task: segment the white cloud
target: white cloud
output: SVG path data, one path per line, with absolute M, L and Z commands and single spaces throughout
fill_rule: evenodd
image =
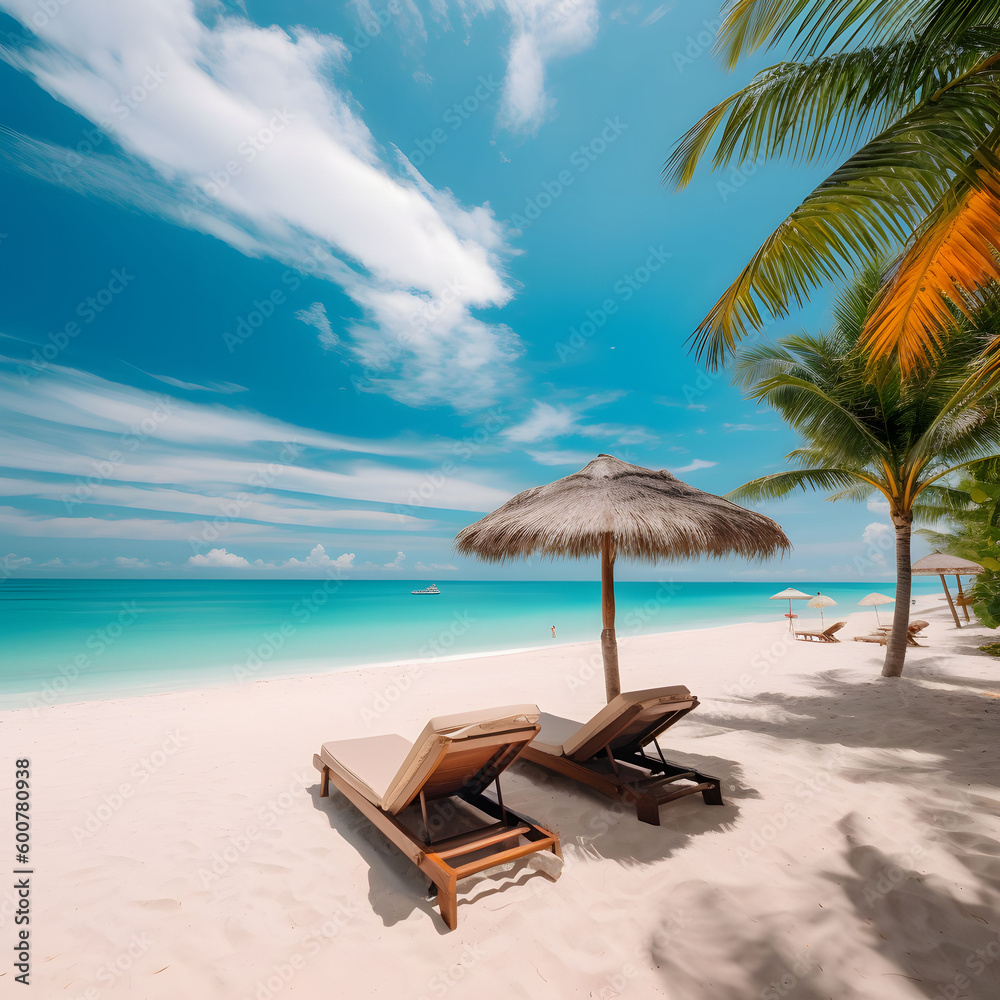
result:
M 501 87 L 501 99 L 498 119 L 501 125 L 513 131 L 536 131 L 555 104 L 546 91 L 546 68 L 553 61 L 585 51 L 596 41 L 599 21 L 597 0 L 457 0 L 456 4 L 466 28 L 477 15 L 490 16 L 496 8 L 506 14 L 510 35 L 506 54 L 507 68 Z M 413 47 L 427 40 L 425 19 L 413 0 L 397 0 L 396 22 L 406 45 Z M 378 12 L 371 0 L 351 0 L 361 27 L 370 37 L 380 34 Z M 448 0 L 429 0 L 430 14 L 445 28 L 450 28 Z M 424 70 L 417 70 L 413 75 L 416 80 L 429 84 L 433 80 Z
M 536 401 L 532 413 L 523 422 L 504 431 L 504 436 L 513 443 L 532 443 L 576 433 L 579 414 L 573 407 Z
M 511 130 L 534 131 L 545 119 L 554 103 L 547 93 L 545 86 L 546 65 L 553 60 L 581 52 L 590 47 L 596 39 L 598 28 L 598 0 L 502 0 L 513 29 L 508 55 L 507 73 L 504 80 L 499 121 Z
M 473 309 L 503 306 L 511 297 L 500 263 L 505 249 L 502 227 L 488 207 L 465 208 L 449 192 L 432 189 L 408 163 L 387 163 L 350 95 L 334 83 L 350 55 L 340 39 L 302 29 L 260 28 L 239 17 L 214 14 L 210 23 L 201 22 L 189 0 L 101 0 L 62 6 L 56 16 L 40 19 L 36 0 L 7 0 L 6 8 L 37 36 L 33 43 L 1 50 L 4 58 L 55 97 L 111 134 L 127 158 L 100 152 L 85 156 L 12 134 L 4 139 L 9 154 L 26 170 L 51 181 L 130 204 L 215 236 L 251 256 L 266 255 L 341 285 L 363 315 L 348 328 L 362 363 L 373 368 L 373 346 L 388 344 L 370 388 L 411 404 L 450 404 L 462 410 L 489 405 L 507 379 L 517 343 L 510 330 L 474 317 Z M 581 16 L 573 14 L 562 27 L 544 28 L 531 4 L 518 17 L 519 37 L 540 39 L 539 52 L 571 48 Z M 533 115 L 529 96 L 509 101 L 517 116 Z M 582 9 L 594 9 L 595 0 L 582 0 Z
M 31 557 L 22 557 L 18 556 L 14 553 L 9 553 L 0 560 L 0 567 L 7 573 L 17 570 L 32 563 Z
M 113 563 L 116 568 L 131 570 L 144 569 L 150 568 L 152 564 L 149 559 L 141 559 L 134 557 L 123 557 L 119 556 L 114 558 Z
M 154 541 L 188 541 L 204 537 L 214 529 L 211 521 L 175 521 L 164 518 L 117 518 L 86 516 L 59 517 L 0 505 L 0 533 L 23 537 L 124 539 Z M 235 522 L 226 526 L 226 536 L 231 539 L 256 539 L 267 540 L 275 533 L 269 526 Z
M 883 567 L 887 565 L 884 553 L 892 549 L 894 542 L 894 528 L 883 522 L 872 522 L 865 527 L 862 536 L 862 541 L 868 548 L 865 556 L 874 566 Z
M 406 558 L 404 551 L 398 551 L 395 558 L 391 562 L 384 564 L 384 569 L 395 570 L 403 570 Z
M 355 554 L 346 552 L 336 557 L 330 557 L 322 544 L 316 544 L 304 559 L 291 557 L 283 561 L 265 561 L 259 558 L 251 561 L 244 557 L 221 548 L 212 549 L 207 554 L 190 557 L 186 565 L 193 568 L 211 568 L 234 569 L 253 571 L 264 571 L 281 574 L 286 573 L 324 575 L 335 577 L 356 568 L 354 564 Z
M 0 446 L 6 467 L 30 473 L 74 478 L 41 485 L 36 495 L 65 501 L 75 511 L 79 502 L 95 502 L 217 517 L 239 503 L 235 517 L 318 527 L 388 527 L 387 520 L 406 530 L 423 526 L 409 512 L 336 510 L 328 503 L 295 501 L 260 492 L 264 488 L 285 493 L 472 511 L 492 510 L 509 498 L 509 493 L 488 484 L 490 470 L 477 471 L 482 483 L 454 474 L 426 493 L 437 467 L 428 460 L 454 453 L 448 439 L 367 441 L 328 434 L 226 406 L 185 402 L 165 395 L 148 393 L 83 373 L 54 367 L 24 384 L 13 371 L 0 371 Z M 0 494 L 32 495 L 36 485 L 0 479 Z M 420 466 L 398 467 L 383 461 L 357 460 L 364 454 L 420 460 Z M 166 492 L 143 489 L 148 486 L 171 487 Z
M 64 560 L 59 556 L 38 565 L 40 569 L 56 570 L 61 571 L 68 570 L 77 571 L 93 569 L 105 564 L 106 560 L 101 559 L 97 560 L 83 561 L 75 559 Z
M 723 423 L 723 428 L 728 432 L 752 432 L 762 430 L 773 430 L 774 428 L 763 425 L 759 425 L 744 423 Z
M 244 557 L 231 553 L 224 548 L 215 548 L 204 554 L 197 554 L 190 557 L 185 565 L 195 568 L 225 568 L 230 569 L 235 568 L 242 569 L 251 568 L 250 562 Z
M 202 391 L 222 394 L 226 395 L 248 391 L 247 387 L 228 382 L 213 382 L 206 384 L 188 382 L 169 376 L 150 373 L 143 373 L 156 380 L 173 387 L 189 391 Z
M 662 4 L 645 17 L 641 23 L 642 27 L 648 27 L 664 16 L 668 11 L 672 9 L 672 5 Z
M 581 467 L 587 464 L 595 458 L 595 454 L 580 451 L 562 450 L 538 451 L 528 450 L 527 454 L 538 464 L 546 466 L 577 466 Z
M 862 541 L 866 544 L 881 547 L 889 547 L 892 543 L 894 532 L 890 526 L 882 522 L 872 522 L 865 527 L 862 537 Z
M 588 410 L 616 401 L 624 394 L 618 391 L 591 395 L 579 404 L 554 404 L 536 400 L 530 415 L 520 423 L 507 428 L 503 434 L 507 441 L 516 444 L 531 444 L 569 436 L 578 436 L 594 439 L 602 439 L 622 445 L 653 444 L 657 441 L 657 437 L 642 427 L 609 423 L 586 424 L 581 421 Z
M 670 470 L 674 473 L 685 473 L 692 472 L 716 466 L 718 462 L 695 459 L 687 465 Z
M 425 564 L 419 561 L 414 565 L 414 569 L 421 572 L 430 571 L 438 571 L 442 572 L 457 571 L 457 567 L 449 563 L 435 563 Z
M 890 511 L 890 506 L 889 502 L 883 499 L 875 498 L 871 498 L 866 505 L 868 510 L 880 514 L 889 515 Z
M 355 553 L 344 553 L 334 558 L 327 554 L 323 545 L 317 544 L 310 552 L 305 560 L 299 560 L 293 557 L 283 563 L 275 564 L 267 564 L 269 568 L 300 570 L 328 570 L 345 571 L 352 568 L 355 557 Z M 261 568 L 264 564 L 258 559 L 255 565 Z
M 306 324 L 315 327 L 319 332 L 319 343 L 326 349 L 332 349 L 340 343 L 339 339 L 333 331 L 331 324 L 327 315 L 325 306 L 322 302 L 316 301 L 307 309 L 298 310 L 295 314 L 296 318 Z

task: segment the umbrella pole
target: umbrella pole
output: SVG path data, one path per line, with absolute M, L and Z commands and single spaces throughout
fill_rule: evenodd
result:
M 955 622 L 956 628 L 961 628 L 961 623 L 951 596 L 944 574 L 940 574 L 939 577 L 942 583 L 947 601 Z
M 604 665 L 607 701 L 611 702 L 620 692 L 620 683 L 617 645 L 615 631 L 614 569 L 615 554 L 611 533 L 604 533 L 602 540 L 602 606 L 603 628 L 601 637 L 602 653 Z
M 956 580 L 959 596 L 961 599 L 961 604 L 966 622 L 970 622 L 971 620 L 969 613 L 968 606 L 964 599 L 964 594 L 961 582 L 960 576 L 956 574 Z

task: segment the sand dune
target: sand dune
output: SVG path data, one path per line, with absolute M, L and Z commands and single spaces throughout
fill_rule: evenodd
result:
M 835 645 L 792 643 L 778 622 L 621 639 L 623 687 L 688 684 L 703 705 L 667 735 L 672 757 L 723 777 L 727 806 L 708 807 L 695 795 L 663 807 L 662 828 L 637 823 L 632 813 L 529 764 L 516 764 L 504 782 L 507 801 L 561 833 L 567 863 L 556 884 L 524 865 L 462 885 L 458 930 L 446 932 L 418 874 L 337 794 L 321 800 L 311 756 L 327 739 L 396 731 L 412 739 L 429 716 L 496 704 L 536 702 L 545 710 L 587 719 L 604 699 L 597 643 L 566 645 L 529 653 L 347 672 L 0 714 L 7 751 L 33 760 L 33 981 L 35 996 L 75 998 L 407 998 L 669 997 L 673 1000 L 994 998 L 1000 995 L 1000 777 L 996 761 L 1000 716 L 1000 662 L 977 652 L 986 629 L 955 630 L 938 600 L 922 600 L 928 648 L 910 650 L 904 679 L 880 680 L 881 648 L 848 641 Z M 13 895 L 0 889 L 3 941 L 11 940 Z M 851 615 L 844 636 L 868 630 L 871 614 Z M 16 985 L 5 961 L 0 982 Z

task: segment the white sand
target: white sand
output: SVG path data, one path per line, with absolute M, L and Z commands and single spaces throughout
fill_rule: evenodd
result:
M 975 650 L 992 633 L 978 627 L 956 631 L 938 599 L 924 599 L 928 649 L 909 649 L 904 679 L 881 680 L 881 647 L 847 641 L 835 646 L 788 642 L 780 624 L 756 624 L 620 640 L 624 688 L 684 683 L 703 704 L 666 735 L 670 756 L 724 777 L 725 807 L 709 807 L 696 795 L 661 807 L 662 827 L 639 824 L 630 811 L 526 764 L 515 765 L 504 782 L 507 802 L 559 831 L 567 861 L 558 883 L 519 865 L 503 879 L 471 880 L 460 899 L 458 930 L 448 933 L 425 893 L 424 877 L 383 841 L 339 795 L 320 800 L 311 755 L 328 739 L 395 731 L 412 738 L 431 715 L 523 701 L 584 720 L 602 705 L 604 692 L 597 643 L 558 646 L 536 652 L 251 683 L 242 686 L 0 713 L 5 758 L 31 757 L 33 777 L 32 990 L 16 993 L 11 960 L 13 894 L 0 887 L 0 995 L 45 998 L 348 998 L 487 998 L 636 997 L 832 1000 L 1000 996 L 1000 662 Z M 867 631 L 871 613 L 852 615 L 842 637 Z M 5 806 L 3 864 L 11 862 L 12 816 Z M 0 777 L 8 804 L 13 764 Z

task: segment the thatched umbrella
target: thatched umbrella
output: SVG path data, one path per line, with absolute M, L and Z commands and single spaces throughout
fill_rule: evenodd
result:
M 946 574 L 956 576 L 960 601 L 967 621 L 971 621 L 962 588 L 960 575 L 978 575 L 986 571 L 984 567 L 977 563 L 954 556 L 936 551 L 912 564 L 911 570 L 914 575 L 938 575 L 942 583 L 947 601 L 952 613 L 957 628 L 961 628 L 960 620 L 945 578 Z
M 652 471 L 602 453 L 576 474 L 522 492 L 485 517 L 461 531 L 454 542 L 457 552 L 496 562 L 533 555 L 585 557 L 601 555 L 603 620 L 602 645 L 608 701 L 620 693 L 615 621 L 613 569 L 617 556 L 647 561 L 733 554 L 759 560 L 789 550 L 791 545 L 779 526 L 771 519 L 683 483 L 666 470 Z

